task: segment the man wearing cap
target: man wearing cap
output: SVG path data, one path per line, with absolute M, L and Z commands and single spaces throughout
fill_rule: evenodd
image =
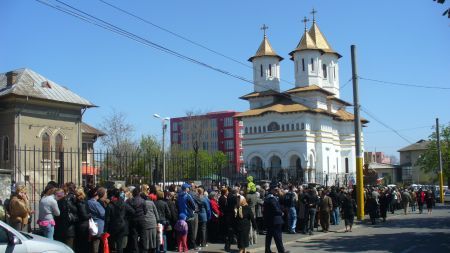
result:
M 195 226 L 195 210 L 197 209 L 196 204 L 191 195 L 188 193 L 191 186 L 190 184 L 184 183 L 181 188 L 181 192 L 179 193 L 177 202 L 179 213 L 179 214 L 183 214 L 187 216 L 186 221 L 188 225 L 189 229 L 188 230 L 188 240 L 190 245 L 189 246 L 194 249 L 198 249 L 196 243 L 196 236 L 194 228 Z
M 271 253 L 270 246 L 271 248 L 272 237 L 274 238 L 278 253 L 287 253 L 290 251 L 285 251 L 282 240 L 282 230 L 283 220 L 282 215 L 283 215 L 277 195 L 279 190 L 278 185 L 275 183 L 270 185 L 270 192 L 267 196 L 264 201 L 264 221 L 267 228 L 267 233 L 265 241 L 265 253 Z

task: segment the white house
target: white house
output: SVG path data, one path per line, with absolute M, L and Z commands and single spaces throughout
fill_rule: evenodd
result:
M 247 172 L 259 179 L 299 181 L 305 183 L 317 183 L 329 185 L 344 184 L 354 180 L 355 164 L 354 115 L 346 111 L 346 106 L 352 105 L 339 98 L 339 74 L 338 61 L 341 56 L 335 52 L 327 41 L 314 20 L 310 29 L 305 31 L 298 45 L 289 55 L 294 64 L 295 72 L 295 87 L 284 92 L 280 92 L 280 62 L 284 59 L 274 51 L 266 35 L 256 53 L 249 60 L 253 65 L 254 91 L 240 98 L 249 101 L 250 106 L 248 110 L 237 115 L 244 123 L 243 143 L 244 151 L 244 158 Z M 367 123 L 366 119 L 361 122 Z

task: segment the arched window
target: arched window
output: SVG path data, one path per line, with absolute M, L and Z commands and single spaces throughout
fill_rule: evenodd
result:
M 301 123 L 301 129 L 304 130 L 305 130 L 305 123 Z
M 260 68 L 260 76 L 263 77 L 263 66 L 261 63 Z
M 326 78 L 327 78 L 327 68 L 326 64 L 324 64 L 322 65 L 323 77 Z
M 273 65 L 269 64 L 269 76 L 272 76 L 272 66 Z
M 248 127 L 245 127 L 245 134 L 248 134 Z
M 280 129 L 280 128 L 279 124 L 275 122 L 271 122 L 268 126 L 267 129 L 269 132 L 272 131 L 279 131 Z
M 252 134 L 252 127 L 249 127 L 249 133 Z
M 258 129 L 258 133 L 261 133 L 261 126 L 259 126 Z
M 305 61 L 303 57 L 302 59 L 302 67 L 303 73 L 305 70 Z
M 265 134 L 266 130 L 266 126 L 263 126 L 263 131 Z
M 314 71 L 314 60 L 315 59 L 311 58 L 311 70 Z
M 299 124 L 300 123 L 296 123 L 296 130 L 299 130 L 300 129 Z
M 257 133 L 257 127 L 255 127 L 257 126 L 253 127 L 253 132 L 256 133 Z
M 349 159 L 347 158 L 345 158 L 345 173 L 349 174 L 347 173 L 349 173 Z
M 281 131 L 285 131 L 285 126 L 284 123 L 281 127 Z
M 291 124 L 291 131 L 295 130 L 294 129 L 294 124 Z
M 63 138 L 61 134 L 58 134 L 55 138 L 55 157 L 56 159 L 60 159 L 61 152 L 63 152 Z
M 290 129 L 290 127 L 288 123 L 286 126 L 286 131 L 289 131 Z
M 8 136 L 5 136 L 3 139 L 3 161 L 9 161 L 9 152 L 10 154 L 9 147 L 9 140 Z
M 47 132 L 42 135 L 42 159 L 47 160 L 51 159 L 50 158 L 50 137 Z

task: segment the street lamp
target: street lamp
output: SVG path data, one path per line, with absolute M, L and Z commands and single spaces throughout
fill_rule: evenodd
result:
M 165 152 L 165 135 L 167 127 L 166 121 L 170 120 L 170 118 L 168 117 L 163 118 L 158 114 L 153 114 L 153 117 L 160 119 L 162 124 L 162 147 L 163 165 L 163 192 L 166 185 L 166 169 Z

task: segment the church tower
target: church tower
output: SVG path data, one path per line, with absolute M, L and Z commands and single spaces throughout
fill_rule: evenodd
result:
M 332 92 L 339 99 L 339 78 L 338 59 L 342 56 L 335 52 L 332 48 L 320 30 L 315 20 L 315 10 L 313 10 L 313 23 L 308 32 L 307 27 L 307 23 L 309 20 L 305 18 L 301 21 L 305 23 L 305 29 L 302 37 L 296 48 L 290 53 L 291 58 L 294 62 L 295 83 L 296 87 L 302 87 L 316 85 L 326 90 Z
M 257 92 L 272 90 L 279 92 L 280 90 L 280 63 L 283 59 L 274 51 L 267 37 L 266 32 L 268 28 L 265 24 L 261 29 L 264 31 L 264 37 L 255 55 L 249 58 L 248 61 L 252 62 L 253 66 L 253 73 L 254 91 Z

